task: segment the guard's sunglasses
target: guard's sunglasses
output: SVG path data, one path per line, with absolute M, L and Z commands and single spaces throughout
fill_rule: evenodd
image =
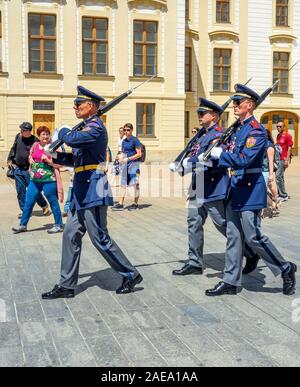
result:
M 198 112 L 198 116 L 202 117 L 203 116 L 208 113 L 210 113 L 212 112 L 208 110 L 206 111 Z
M 233 100 L 233 105 L 238 106 L 239 106 L 247 100 L 246 98 L 244 98 L 237 100 Z
M 74 102 L 74 105 L 77 110 L 79 106 L 87 102 L 88 101 L 83 101 L 79 102 Z

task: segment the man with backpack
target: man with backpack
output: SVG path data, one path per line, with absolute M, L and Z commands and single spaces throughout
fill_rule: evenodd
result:
M 122 142 L 122 153 L 118 154 L 118 159 L 119 163 L 124 166 L 121 169 L 121 195 L 118 203 L 113 206 L 112 210 L 116 211 L 120 211 L 124 210 L 124 201 L 126 193 L 126 187 L 133 187 L 134 191 L 134 202 L 128 208 L 129 212 L 130 211 L 138 209 L 138 202 L 140 194 L 139 182 L 140 170 L 140 166 L 141 158 L 145 160 L 145 151 L 143 157 L 142 152 L 142 145 L 137 137 L 132 135 L 133 131 L 133 125 L 130 123 L 126 123 L 123 128 L 125 136 Z
M 284 176 L 285 172 L 289 165 L 289 161 L 292 153 L 292 149 L 293 143 L 292 137 L 285 129 L 285 125 L 283 121 L 279 121 L 276 126 L 279 133 L 277 136 L 277 144 L 281 147 L 282 151 L 280 157 L 279 166 L 276 172 L 276 177 L 279 195 L 279 200 L 282 202 L 287 201 L 289 198 L 285 188 L 285 180 Z

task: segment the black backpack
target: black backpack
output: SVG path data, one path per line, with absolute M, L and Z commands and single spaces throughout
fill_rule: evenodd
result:
M 139 159 L 140 162 L 145 162 L 146 158 L 146 149 L 145 145 L 141 143 L 141 157 Z

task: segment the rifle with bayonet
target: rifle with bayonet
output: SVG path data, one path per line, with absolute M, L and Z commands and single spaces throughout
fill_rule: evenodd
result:
M 123 93 L 106 104 L 106 105 L 102 106 L 98 109 L 97 113 L 88 118 L 88 119 L 81 122 L 72 128 L 72 131 L 79 131 L 83 129 L 88 123 L 96 117 L 100 117 L 106 113 L 114 107 L 131 94 L 134 90 L 147 83 L 151 80 L 156 76 L 156 74 L 151 77 L 145 81 Z M 58 148 L 62 146 L 64 142 L 61 140 L 56 140 L 50 145 L 49 150 L 51 152 L 55 152 Z
M 170 167 L 173 172 L 178 172 L 180 176 L 184 176 L 184 170 L 182 167 L 182 163 L 185 158 L 189 156 L 195 144 L 197 144 L 198 140 L 202 135 L 206 133 L 206 129 L 202 128 L 201 128 L 197 134 L 190 140 L 182 152 L 178 155 L 174 161 L 170 166 L 172 165 L 174 167 Z M 223 113 L 226 110 L 232 101 L 232 100 L 231 96 L 222 106 Z M 245 84 L 245 87 L 252 79 L 251 77 Z
M 219 146 L 224 143 L 225 143 L 229 140 L 231 136 L 236 130 L 239 125 L 239 120 L 237 119 L 223 134 L 223 135 L 219 137 L 219 139 L 210 145 L 208 149 L 204 152 L 203 159 L 203 161 L 207 161 L 209 159 L 211 152 L 213 148 Z M 273 92 L 280 81 L 280 79 L 276 80 L 273 85 L 267 89 L 262 93 L 258 102 L 256 105 L 256 108 L 261 105 L 266 98 Z M 288 72 L 290 72 L 300 61 L 300 59 L 299 59 L 289 68 Z
M 213 148 L 225 143 L 229 140 L 232 135 L 237 129 L 239 127 L 240 123 L 239 119 L 238 119 L 229 127 L 224 132 L 217 140 L 210 144 L 208 148 L 204 153 L 203 157 L 203 161 L 207 161 L 208 160 L 213 149 Z M 274 84 L 263 92 L 260 97 L 259 100 L 256 105 L 256 109 L 274 90 L 280 81 L 278 79 Z

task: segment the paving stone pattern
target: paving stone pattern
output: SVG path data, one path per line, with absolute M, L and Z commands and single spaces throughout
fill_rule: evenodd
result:
M 205 257 L 208 266 L 204 276 L 172 277 L 172 269 L 179 268 L 187 257 L 187 232 L 185 198 L 157 198 L 143 197 L 141 203 L 143 208 L 135 212 L 109 212 L 109 229 L 111 235 L 142 273 L 144 280 L 134 294 L 117 296 L 114 291 L 121 281 L 93 247 L 88 237 L 84 238 L 77 295 L 74 299 L 46 301 L 40 299 L 41 292 L 50 290 L 58 280 L 61 255 L 61 234 L 49 235 L 46 231 L 53 221 L 52 216 L 43 218 L 37 206 L 28 226 L 29 232 L 17 235 L 12 234 L 11 227 L 17 224 L 18 207 L 14 188 L 2 172 L 0 183 L 0 366 L 35 366 L 39 367 L 74 366 L 240 366 L 300 366 L 300 320 L 300 310 L 300 280 L 298 271 L 298 286 L 295 295 L 289 298 L 281 294 L 282 280 L 273 276 L 263 263 L 259 261 L 259 270 L 244 278 L 244 289 L 236 296 L 209 298 L 204 295 L 205 289 L 212 287 L 221 279 L 224 258 L 225 240 L 214 228 L 211 221 L 207 221 L 205 235 Z M 299 249 L 300 159 L 295 159 L 287 174 L 287 186 L 291 199 L 282 205 L 280 217 L 263 220 L 263 229 L 289 260 L 299 264 Z M 68 177 L 64 176 L 66 186 Z

